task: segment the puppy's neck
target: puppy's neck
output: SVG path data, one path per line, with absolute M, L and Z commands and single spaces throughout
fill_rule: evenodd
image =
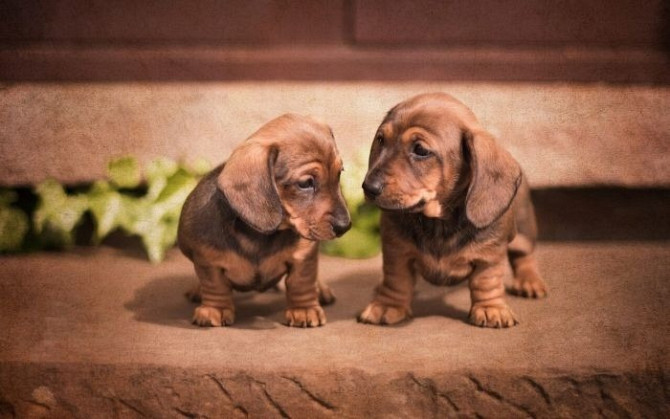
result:
M 435 219 L 455 225 L 460 221 L 461 210 L 465 204 L 465 196 L 462 189 L 460 187 L 453 195 L 453 197 L 445 199 L 436 198 L 427 202 L 422 210 L 420 214 L 430 219 Z
M 472 233 L 467 223 L 463 222 L 463 211 L 458 208 L 444 212 L 440 218 L 429 217 L 421 213 L 388 213 L 387 215 L 399 226 L 398 230 L 400 234 L 413 242 L 420 250 L 439 255 L 457 248 L 470 239 Z

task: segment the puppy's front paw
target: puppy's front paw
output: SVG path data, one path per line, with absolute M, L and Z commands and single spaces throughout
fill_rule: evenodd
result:
M 409 309 L 403 307 L 386 305 L 376 302 L 371 302 L 358 317 L 358 321 L 362 323 L 381 325 L 394 325 L 412 316 Z
M 472 324 L 482 327 L 499 328 L 505 328 L 514 326 L 519 323 L 516 316 L 506 304 L 498 305 L 484 305 L 474 304 L 470 310 L 469 319 Z
M 299 327 L 314 327 L 321 326 L 326 324 L 326 318 L 324 310 L 319 305 L 314 307 L 304 308 L 288 308 L 285 312 L 286 323 L 288 326 Z
M 192 323 L 202 327 L 212 326 L 216 327 L 223 326 L 231 326 L 234 322 L 234 311 L 230 308 L 225 308 L 221 309 L 214 307 L 201 305 L 195 309 L 192 321 Z

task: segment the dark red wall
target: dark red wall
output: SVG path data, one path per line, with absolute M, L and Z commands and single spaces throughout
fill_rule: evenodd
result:
M 427 0 L 174 0 L 66 0 L 56 1 L 4 0 L 0 2 L 0 80 L 223 80 L 238 79 L 433 80 L 546 80 L 663 83 L 670 82 L 668 52 L 670 7 L 667 0 L 568 0 L 546 1 L 520 0 L 469 0 L 449 1 Z

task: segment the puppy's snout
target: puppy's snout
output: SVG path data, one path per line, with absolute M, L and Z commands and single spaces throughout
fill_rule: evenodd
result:
M 336 205 L 332 214 L 331 225 L 334 234 L 338 237 L 342 236 L 345 233 L 350 229 L 352 224 L 350 215 L 345 203 L 342 201 L 337 205 Z
M 375 198 L 380 195 L 382 191 L 384 186 L 382 181 L 377 177 L 370 178 L 366 178 L 362 186 L 364 191 L 367 196 L 371 198 Z
M 337 237 L 340 237 L 350 229 L 352 224 L 349 218 L 345 219 L 347 220 L 335 220 L 335 221 L 332 225 L 333 230 Z

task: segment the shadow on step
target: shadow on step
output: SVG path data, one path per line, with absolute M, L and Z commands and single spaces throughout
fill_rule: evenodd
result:
M 134 313 L 134 319 L 138 321 L 180 328 L 193 329 L 199 328 L 191 324 L 191 319 L 197 303 L 192 302 L 184 295 L 193 288 L 196 283 L 195 276 L 169 276 L 154 279 L 138 289 L 135 293 L 133 299 L 124 305 L 126 309 Z M 270 290 L 264 293 L 251 292 L 234 294 L 234 299 L 236 310 L 236 320 L 234 328 L 264 329 L 277 327 L 275 323 L 279 321 L 285 307 L 285 299 L 283 293 L 277 290 Z
M 596 187 L 584 187 L 582 188 L 558 188 L 538 189 L 532 190 L 532 198 L 535 206 L 539 230 L 540 240 L 551 241 L 608 241 L 612 240 L 623 241 L 633 240 L 646 241 L 670 240 L 670 222 L 668 218 L 668 210 L 670 206 L 670 189 L 657 188 L 639 189 Z
M 190 319 L 192 315 L 194 305 L 188 301 L 184 294 L 192 286 L 196 279 L 191 276 L 168 276 L 154 279 L 136 290 L 133 299 L 125 303 L 123 307 L 134 313 L 134 319 L 141 322 L 184 328 L 191 328 Z
M 195 278 L 188 276 L 169 276 L 153 279 L 136 291 L 132 300 L 125 303 L 124 307 L 133 313 L 134 320 L 143 322 L 179 328 L 198 329 L 189 322 L 197 305 L 186 298 L 185 293 L 191 289 L 195 283 Z M 271 289 L 263 293 L 254 292 L 234 293 L 236 313 L 235 329 L 270 329 L 281 327 L 284 320 L 285 297 L 283 289 Z M 324 308 L 329 323 L 340 321 L 354 321 L 359 313 L 370 301 L 374 288 L 380 280 L 380 272 L 370 270 L 346 275 L 329 283 L 338 299 L 335 303 Z M 418 284 L 413 306 L 414 317 L 440 316 L 467 321 L 467 311 L 448 303 L 450 293 L 460 293 L 462 286 L 452 287 L 435 287 L 428 284 Z

